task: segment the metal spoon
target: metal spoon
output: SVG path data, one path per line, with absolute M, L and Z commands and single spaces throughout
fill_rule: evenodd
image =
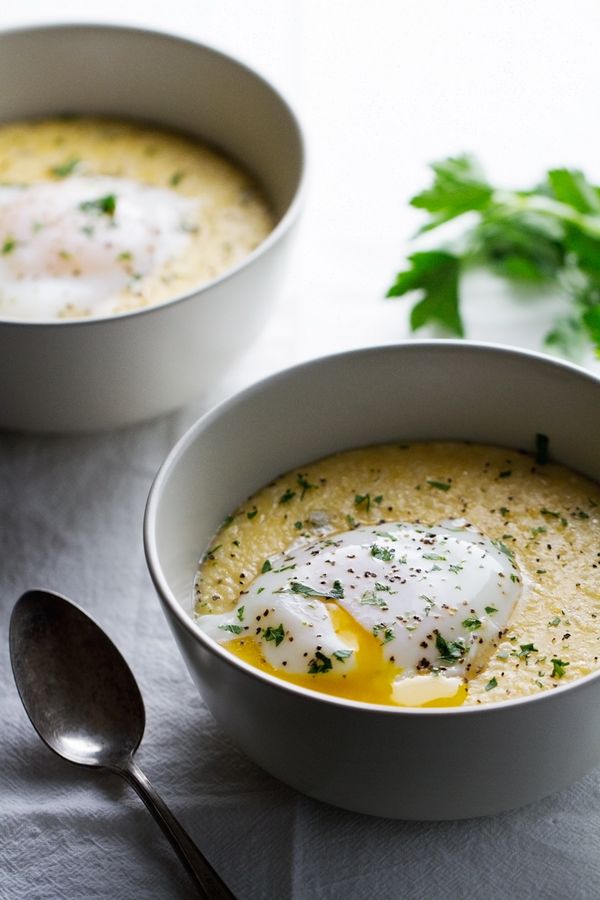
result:
M 11 617 L 9 639 L 12 668 L 19 693 L 27 714 L 42 740 L 55 752 L 71 762 L 87 766 L 105 768 L 123 777 L 137 792 L 164 832 L 195 883 L 199 896 L 211 900 L 235 899 L 233 895 L 152 787 L 132 758 L 144 733 L 145 715 L 142 697 L 133 675 L 120 653 L 101 628 L 77 606 L 60 595 L 45 590 L 31 590 L 22 595 L 15 605 Z

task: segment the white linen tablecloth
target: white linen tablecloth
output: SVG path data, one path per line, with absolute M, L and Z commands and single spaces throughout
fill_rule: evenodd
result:
M 0 26 L 67 18 L 147 24 L 184 33 L 237 53 L 272 79 L 292 98 L 307 128 L 311 163 L 309 196 L 287 282 L 266 333 L 221 383 L 205 386 L 194 406 L 152 422 L 112 433 L 67 438 L 0 434 L 0 671 L 3 683 L 0 737 L 0 897 L 4 900 L 179 898 L 193 896 L 186 875 L 138 797 L 115 777 L 69 766 L 41 745 L 22 708 L 10 673 L 7 638 L 10 610 L 21 592 L 36 585 L 58 590 L 82 605 L 116 641 L 138 678 L 147 708 L 146 734 L 138 756 L 140 765 L 241 900 L 360 900 L 371 897 L 443 900 L 451 896 L 478 898 L 596 898 L 600 896 L 600 770 L 595 770 L 568 790 L 521 810 L 486 819 L 431 824 L 388 821 L 354 815 L 305 798 L 262 772 L 236 749 L 215 724 L 187 674 L 153 592 L 143 556 L 141 531 L 144 505 L 153 476 L 170 447 L 196 416 L 235 390 L 284 365 L 334 350 L 401 339 L 407 335 L 405 304 L 382 299 L 419 218 L 405 206 L 410 194 L 425 184 L 427 161 L 467 149 L 479 153 L 495 177 L 508 183 L 532 182 L 549 164 L 579 165 L 600 182 L 596 117 L 600 62 L 597 45 L 600 8 L 593 0 L 491 4 L 475 0 L 285 2 L 254 0 L 247 3 L 174 0 L 160 9 L 141 2 L 93 1 L 83 11 L 76 0 L 31 0 L 22 9 L 0 9 Z M 475 278 L 469 281 L 466 302 L 471 337 L 536 346 L 561 299 L 532 305 L 510 297 L 502 285 Z

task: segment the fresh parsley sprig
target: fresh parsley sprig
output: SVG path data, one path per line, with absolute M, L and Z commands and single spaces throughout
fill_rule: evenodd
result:
M 549 170 L 539 185 L 533 189 L 508 191 L 495 188 L 488 181 L 476 159 L 468 154 L 445 159 L 432 165 L 434 177 L 432 186 L 411 198 L 411 205 L 428 213 L 429 217 L 417 234 L 424 234 L 469 212 L 470 217 L 461 236 L 449 245 L 410 254 L 407 267 L 399 273 L 386 296 L 399 297 L 419 290 L 421 297 L 411 308 L 410 323 L 413 332 L 429 323 L 440 325 L 453 334 L 462 337 L 465 331 L 460 309 L 461 276 L 467 268 L 482 266 L 514 282 L 526 282 L 544 286 L 556 283 L 572 300 L 572 313 L 557 321 L 545 340 L 547 345 L 570 357 L 577 357 L 586 341 L 592 341 L 600 357 L 600 187 L 591 184 L 581 171 L 562 168 Z

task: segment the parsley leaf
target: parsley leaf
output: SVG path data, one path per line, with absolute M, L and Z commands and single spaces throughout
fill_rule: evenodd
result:
M 238 635 L 243 631 L 243 627 L 241 625 L 231 624 L 222 625 L 217 627 L 222 630 Z
M 553 667 L 551 677 L 557 678 L 561 678 L 565 675 L 566 667 L 571 664 L 567 661 L 563 661 L 557 658 L 552 658 L 551 661 Z
M 462 229 L 450 243 L 412 253 L 408 258 L 408 266 L 400 272 L 387 293 L 387 297 L 399 297 L 419 290 L 422 295 L 413 306 L 410 317 L 411 329 L 416 330 L 429 323 L 439 324 L 454 334 L 464 336 L 460 307 L 461 276 L 466 270 L 476 266 L 483 267 L 513 282 L 528 282 L 543 288 L 558 283 L 572 302 L 572 314 L 561 317 L 546 337 L 547 345 L 576 360 L 590 340 L 600 357 L 600 191 L 580 170 L 564 168 L 549 169 L 533 189 L 500 190 L 490 183 L 473 157 L 464 154 L 432 163 L 433 183 L 412 198 L 410 205 L 428 214 L 417 236 L 468 213 Z
M 464 337 L 464 329 L 459 310 L 459 299 L 458 288 L 461 263 L 459 257 L 445 251 L 438 250 L 413 253 L 408 258 L 411 267 L 397 274 L 395 283 L 388 289 L 387 297 L 398 297 L 417 291 L 422 291 L 422 298 L 413 306 L 410 317 L 411 330 L 415 331 L 431 322 L 444 326 L 452 334 Z
M 322 674 L 332 669 L 333 668 L 331 659 L 320 651 L 316 651 L 315 656 L 308 664 L 308 674 Z
M 463 638 L 459 638 L 455 641 L 448 641 L 439 633 L 436 634 L 436 648 L 440 655 L 440 660 L 450 663 L 455 663 L 465 655 L 466 649 Z
M 103 214 L 113 217 L 116 211 L 116 207 L 117 199 L 115 194 L 109 194 L 94 200 L 86 201 L 79 204 L 79 208 L 85 212 L 95 213 L 100 215 Z
M 276 648 L 284 639 L 285 634 L 283 625 L 281 622 L 277 627 L 269 626 L 265 629 L 262 636 L 267 641 L 274 641 Z

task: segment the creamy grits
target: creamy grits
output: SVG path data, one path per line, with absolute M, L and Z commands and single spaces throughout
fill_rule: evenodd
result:
M 254 495 L 227 519 L 204 555 L 194 584 L 196 621 L 208 634 L 240 658 L 284 680 L 325 693 L 375 703 L 420 706 L 473 705 L 536 694 L 581 677 L 599 667 L 600 647 L 600 486 L 557 464 L 539 463 L 529 453 L 481 445 L 435 442 L 376 446 L 339 453 L 283 475 Z
M 94 118 L 64 118 L 0 124 L 0 317 L 27 320 L 41 320 L 112 315 L 163 302 L 208 283 L 251 253 L 273 228 L 271 213 L 257 185 L 234 163 L 206 145 L 185 136 L 133 123 Z

